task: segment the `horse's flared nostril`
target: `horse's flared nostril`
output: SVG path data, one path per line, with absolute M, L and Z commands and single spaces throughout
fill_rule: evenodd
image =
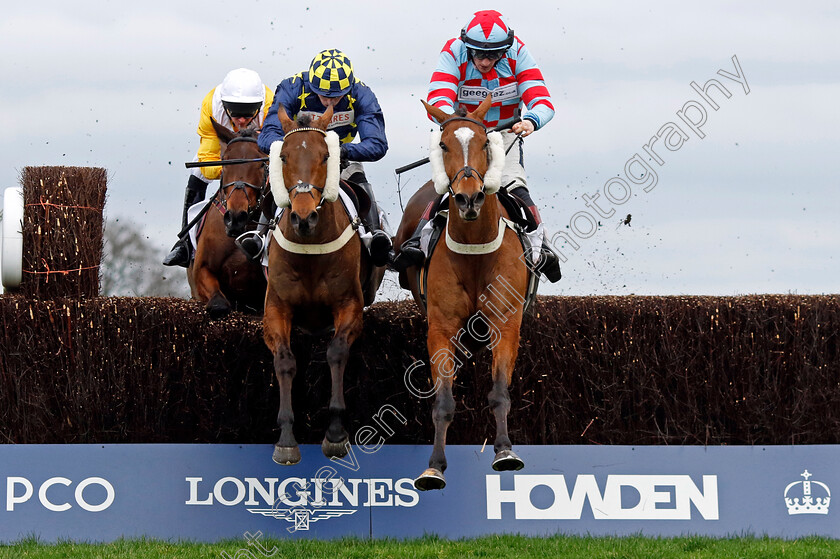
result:
M 318 215 L 317 211 L 311 211 L 305 218 L 294 212 L 291 213 L 290 218 L 291 224 L 300 235 L 305 236 L 311 234 L 314 230 L 318 222 Z
M 456 193 L 454 199 L 455 203 L 458 208 L 463 210 L 469 207 L 469 200 L 465 195 L 461 193 Z
M 308 222 L 310 229 L 314 229 L 316 226 L 318 222 L 319 218 L 317 211 L 312 211 L 306 220 Z
M 225 212 L 223 220 L 226 228 L 226 234 L 230 237 L 237 237 L 245 231 L 248 223 L 248 213 L 245 211 L 235 211 L 229 210 Z
M 485 196 L 484 192 L 480 191 L 474 194 L 471 198 L 471 206 L 475 208 L 476 210 L 480 209 L 483 204 L 485 200 Z

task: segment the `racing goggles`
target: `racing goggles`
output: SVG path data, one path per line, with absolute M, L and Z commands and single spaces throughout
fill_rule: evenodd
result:
M 223 101 L 223 105 L 230 118 L 247 118 L 251 119 L 255 117 L 263 104 L 261 102 L 247 103 Z
M 469 49 L 470 58 L 483 59 L 489 60 L 494 62 L 500 60 L 504 56 L 508 49 L 492 50 L 483 50 Z

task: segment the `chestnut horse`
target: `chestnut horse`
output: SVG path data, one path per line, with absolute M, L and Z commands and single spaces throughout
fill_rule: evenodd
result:
M 445 444 L 447 430 L 453 418 L 455 403 L 452 390 L 455 374 L 462 363 L 462 356 L 472 357 L 463 339 L 471 339 L 492 349 L 492 388 L 487 398 L 496 420 L 495 457 L 492 467 L 498 471 L 522 469 L 524 463 L 512 450 L 507 427 L 507 418 L 510 408 L 509 386 L 517 357 L 528 274 L 523 257 L 523 247 L 516 233 L 506 225 L 507 214 L 497 198 L 505 155 L 500 132 L 488 132 L 482 121 L 492 101 L 488 96 L 474 112 L 464 115 L 450 115 L 424 102 L 428 114 L 440 123 L 440 132 L 433 132 L 430 157 L 433 179 L 419 190 L 408 203 L 393 245 L 400 246 L 414 231 L 425 208 L 439 194 L 449 193 L 447 228 L 428 263 L 427 280 L 428 353 L 431 357 L 432 378 L 436 392 L 432 415 L 435 428 L 434 445 L 428 468 L 413 483 L 418 490 L 442 489 L 446 483 L 443 473 L 446 469 Z M 418 289 L 416 268 L 410 268 L 401 275 L 401 283 L 411 289 L 419 306 L 423 308 Z
M 300 451 L 293 432 L 292 384 L 296 373 L 296 361 L 290 347 L 292 324 L 306 331 L 314 332 L 334 329 L 334 335 L 325 353 L 331 374 L 330 423 L 322 443 L 322 451 L 328 457 L 343 457 L 348 453 L 349 437 L 342 423 L 345 410 L 343 378 L 351 347 L 362 331 L 362 316 L 366 292 L 371 302 L 384 273 L 384 267 L 373 268 L 357 233 L 358 219 L 351 221 L 341 201 L 337 201 L 339 194 L 339 141 L 337 133 L 325 131 L 334 113 L 331 107 L 320 117 L 299 116 L 297 123 L 291 120 L 281 106 L 278 114 L 285 138 L 271 145 L 269 160 L 271 190 L 277 206 L 285 209 L 271 236 L 269 247 L 268 286 L 265 298 L 264 340 L 274 357 L 274 366 L 280 394 L 280 406 L 277 420 L 281 431 L 272 459 L 279 464 L 290 465 L 300 461 Z
M 266 284 L 261 265 L 248 260 L 247 256 L 235 245 L 234 239 L 247 230 L 255 228 L 265 183 L 266 171 L 265 163 L 249 162 L 223 166 L 219 190 L 209 202 L 214 206 L 208 210 L 198 238 L 195 256 L 187 271 L 193 299 L 207 303 L 206 309 L 212 319 L 226 316 L 233 308 L 258 312 L 263 308 Z M 265 157 L 256 144 L 256 132 L 247 129 L 237 134 L 213 122 L 222 147 L 222 161 L 232 159 L 256 159 Z

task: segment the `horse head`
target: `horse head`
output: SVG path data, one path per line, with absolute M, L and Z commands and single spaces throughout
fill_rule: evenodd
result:
M 489 94 L 474 112 L 466 113 L 462 112 L 451 115 L 422 101 L 429 115 L 440 123 L 440 130 L 432 133 L 430 144 L 430 158 L 435 189 L 440 194 L 450 193 L 462 219 L 473 222 L 477 218 L 487 195 L 495 194 L 500 186 L 505 157 L 502 138 L 499 132 L 488 132 L 482 121 L 493 101 Z
M 265 165 L 259 162 L 224 165 L 220 181 L 221 202 L 226 207 L 223 219 L 226 233 L 230 237 L 237 237 L 245 231 L 253 213 L 259 208 L 265 180 Z M 265 156 L 257 146 L 257 130 L 245 129 L 235 133 L 214 121 L 212 122 L 220 142 L 222 160 L 241 159 L 258 159 Z
M 272 142 L 269 158 L 270 183 L 277 207 L 289 207 L 289 220 L 297 235 L 305 238 L 314 234 L 319 218 L 318 212 L 324 203 L 336 201 L 339 191 L 340 159 L 340 143 L 336 133 L 326 129 L 333 116 L 333 108 L 329 107 L 321 117 L 312 117 L 307 114 L 299 115 L 297 121 L 290 119 L 281 105 L 278 110 L 278 116 L 285 135 L 283 141 Z

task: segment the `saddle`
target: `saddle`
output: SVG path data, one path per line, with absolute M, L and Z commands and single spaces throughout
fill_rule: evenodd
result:
M 522 227 L 525 232 L 533 232 L 537 227 L 537 222 L 530 207 L 519 197 L 511 193 L 506 189 L 503 188 L 498 191 L 497 195 L 500 202 L 507 211 L 510 217 L 511 221 Z
M 367 217 L 369 221 L 373 221 L 370 225 L 374 228 L 378 228 L 379 223 L 378 212 L 371 212 L 372 206 L 372 201 L 365 189 L 356 183 L 341 179 L 340 184 L 341 189 L 347 194 L 353 203 L 358 215 Z

